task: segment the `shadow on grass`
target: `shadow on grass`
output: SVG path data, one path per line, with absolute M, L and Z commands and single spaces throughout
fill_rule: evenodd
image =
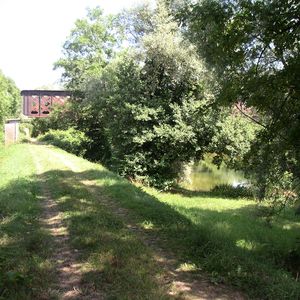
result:
M 253 297 L 275 299 L 296 299 L 300 297 L 300 285 L 283 269 L 285 257 L 296 235 L 295 230 L 287 231 L 281 228 L 267 228 L 250 213 L 255 207 L 248 207 L 218 211 L 196 208 L 188 208 L 184 206 L 184 198 L 182 205 L 172 206 L 149 194 L 108 171 L 95 169 L 79 173 L 57 170 L 50 171 L 43 174 L 54 199 L 63 213 L 69 231 L 72 246 L 79 251 L 79 260 L 83 268 L 83 294 L 93 289 L 103 291 L 112 299 L 161 299 L 168 298 L 159 269 L 156 265 L 150 251 L 126 227 L 122 221 L 101 204 L 101 198 L 109 199 L 123 207 L 127 208 L 132 221 L 138 224 L 146 223 L 151 225 L 149 231 L 161 241 L 163 247 L 172 249 L 176 254 L 180 262 L 189 262 L 208 272 L 214 282 L 226 282 L 245 290 Z M 42 261 L 48 254 L 42 255 L 48 236 L 36 228 L 37 205 L 29 201 L 26 206 L 20 199 L 18 206 L 10 207 L 5 195 L 12 194 L 8 199 L 42 198 L 38 189 L 32 190 L 32 179 L 28 181 L 13 182 L 4 190 L 0 191 L 0 203 L 9 207 L 1 213 L 6 221 L 2 223 L 1 232 L 9 236 L 7 244 L 1 247 L 0 255 L 6 257 L 1 265 L 2 271 L 19 270 L 13 266 L 20 265 L 25 277 L 33 270 L 38 275 L 24 287 L 29 288 L 35 286 L 39 277 L 41 281 L 47 276 Z M 197 197 L 211 198 L 211 193 L 197 193 Z M 32 243 L 25 233 L 30 232 L 37 236 Z M 85 185 L 84 181 L 89 181 L 94 192 L 90 192 Z M 17 255 L 11 255 L 11 249 L 15 249 Z M 18 190 L 27 192 L 15 195 Z M 35 180 L 34 186 L 40 184 L 39 180 Z M 36 262 L 37 256 L 42 258 Z M 28 257 L 28 263 L 24 258 Z M 19 210 L 23 211 L 21 216 Z
M 49 281 L 52 280 L 53 273 L 53 269 L 48 260 L 51 249 L 51 239 L 49 234 L 40 227 L 39 220 L 40 210 L 39 201 L 43 199 L 38 186 L 40 182 L 30 179 L 20 179 L 10 182 L 5 188 L 0 190 L 0 289 L 0 299 L 19 299 L 23 298 L 28 299 L 38 298 L 43 296 Z
M 132 291 L 139 291 L 138 295 L 143 295 L 145 299 L 158 296 L 157 283 L 152 279 L 159 277 L 158 270 L 148 270 L 152 265 L 150 256 L 146 248 L 130 235 L 120 220 L 107 211 L 101 204 L 101 197 L 108 197 L 121 206 L 127 208 L 131 219 L 138 224 L 146 223 L 150 224 L 154 235 L 158 235 L 161 240 L 165 240 L 164 247 L 170 247 L 174 251 L 181 262 L 190 262 L 210 273 L 213 281 L 220 282 L 225 281 L 245 290 L 253 297 L 276 298 L 294 299 L 300 296 L 300 286 L 284 268 L 289 248 L 293 246 L 296 230 L 287 231 L 281 228 L 266 228 L 253 213 L 256 205 L 249 205 L 243 208 L 218 211 L 196 208 L 187 208 L 183 206 L 172 206 L 159 200 L 153 196 L 108 171 L 93 170 L 78 173 L 68 171 L 51 171 L 44 174 L 52 180 L 53 186 L 60 181 L 61 189 L 52 190 L 61 208 L 65 213 L 74 246 L 82 249 L 82 261 L 88 261 L 92 270 L 85 275 L 89 283 L 91 279 L 95 287 L 106 285 L 106 290 L 110 290 L 117 299 L 121 295 L 125 295 L 131 299 L 140 299 L 133 296 Z M 83 183 L 88 179 L 99 201 L 89 193 Z M 197 193 L 198 197 L 211 197 L 211 193 Z
M 134 235 L 128 229 L 123 222 L 98 201 L 98 197 L 94 197 L 82 182 L 84 180 L 94 180 L 95 178 L 108 179 L 110 172 L 94 172 L 74 173 L 70 171 L 50 171 L 42 175 L 48 178 L 48 185 L 53 197 L 57 201 L 59 209 L 63 214 L 64 219 L 68 228 L 72 247 L 79 252 L 78 263 L 82 264 L 83 275 L 82 280 L 82 293 L 88 295 L 93 290 L 105 294 L 106 299 L 169 299 L 161 272 L 148 248 Z M 101 199 L 103 195 L 103 189 L 95 185 L 95 193 Z

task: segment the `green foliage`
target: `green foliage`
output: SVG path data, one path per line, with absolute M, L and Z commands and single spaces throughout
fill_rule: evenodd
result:
M 21 101 L 20 92 L 13 81 L 9 78 L 4 75 L 0 69 L 0 144 L 5 141 L 4 140 L 4 126 L 3 126 L 6 119 L 11 118 L 15 118 L 19 116 L 21 105 Z
M 277 196 L 273 199 L 281 206 L 285 201 L 284 193 L 299 182 L 300 151 L 298 134 L 300 129 L 299 106 L 300 91 L 299 86 L 300 56 L 300 46 L 299 42 L 300 36 L 299 25 L 300 5 L 298 0 L 272 0 L 268 1 L 234 0 L 205 0 L 196 2 L 186 1 L 175 11 L 177 17 L 185 26 L 185 33 L 197 47 L 197 51 L 205 60 L 208 66 L 214 73 L 218 86 L 215 92 L 219 103 L 226 103 L 230 105 L 239 101 L 249 107 L 254 107 L 259 114 L 253 120 L 261 125 L 263 132 L 256 138 L 249 154 L 247 168 L 252 169 L 252 175 L 260 187 L 261 197 L 273 198 L 273 190 L 280 191 L 283 197 L 279 202 Z M 290 182 L 283 185 L 286 180 Z
M 114 19 L 112 16 L 104 17 L 102 10 L 98 7 L 92 9 L 88 9 L 87 17 L 76 21 L 75 26 L 63 47 L 63 57 L 55 63 L 55 68 L 62 68 L 64 72 L 62 76 L 68 87 L 74 90 L 82 91 L 87 81 L 99 75 L 104 67 L 114 55 L 118 40 L 118 33 L 113 29 Z
M 3 124 L 6 118 L 10 118 L 17 117 L 20 111 L 20 107 L 21 101 L 20 92 L 13 81 L 9 78 L 4 75 L 0 69 L 0 126 L 2 127 Z
M 103 16 L 101 8 L 89 9 L 86 18 L 76 21 L 75 26 L 64 45 L 63 58 L 56 62 L 55 67 L 63 69 L 63 78 L 67 87 L 73 91 L 73 96 L 67 105 L 62 108 L 57 108 L 50 118 L 39 120 L 35 120 L 34 135 L 36 136 L 50 129 L 59 129 L 63 130 L 72 127 L 85 133 L 89 140 L 89 145 L 85 152 L 86 157 L 93 160 L 101 161 L 105 164 L 110 158 L 110 150 L 108 146 L 107 139 L 102 122 L 102 113 L 93 103 L 89 104 L 85 99 L 84 93 L 87 85 L 89 85 L 91 80 L 100 76 L 104 69 L 115 55 L 116 50 L 121 42 L 122 32 L 120 25 L 117 22 L 117 16 Z
M 235 187 L 231 185 L 227 184 L 220 184 L 222 185 L 218 185 L 211 190 L 214 195 L 216 195 L 231 198 L 253 198 L 253 191 L 248 187 L 242 185 L 240 186 Z
M 41 141 L 46 142 L 59 147 L 65 150 L 80 156 L 82 156 L 85 154 L 87 146 L 88 146 L 89 139 L 86 137 L 84 133 L 77 130 L 73 128 L 70 128 L 66 130 L 54 130 L 52 129 L 43 135 L 39 137 L 40 142 Z
M 126 51 L 120 54 L 103 72 L 102 76 L 91 84 L 87 93 L 87 98 L 93 107 L 102 111 L 104 128 L 111 151 L 111 164 L 121 174 L 133 179 L 140 180 L 145 183 L 165 188 L 171 185 L 178 177 L 183 164 L 201 156 L 210 139 L 212 132 L 211 126 L 212 122 L 210 105 L 212 100 L 208 91 L 206 79 L 208 75 L 200 60 L 194 53 L 194 48 L 183 40 L 175 23 L 169 18 L 165 9 L 161 5 L 154 19 L 154 31 L 143 38 L 142 50 L 137 52 Z
M 52 123 L 52 118 L 51 120 L 48 116 L 47 118 L 37 118 L 33 119 L 32 123 L 33 127 L 32 134 L 33 137 L 37 137 L 39 135 L 43 134 L 49 130 L 53 128 L 54 130 Z
M 229 113 L 225 108 L 221 114 L 220 113 L 219 119 L 216 123 L 215 131 L 210 144 L 210 152 L 216 154 L 214 157 L 214 162 L 219 166 L 224 161 L 229 168 L 240 169 L 244 168 L 244 159 L 250 150 L 251 146 L 255 139 L 258 132 L 261 128 L 248 118 L 233 110 Z
M 44 118 L 37 118 L 33 119 L 33 136 L 44 134 L 51 129 L 60 130 L 66 130 L 71 127 L 84 133 L 88 140 L 88 144 L 85 144 L 84 156 L 94 161 L 100 161 L 103 163 L 107 163 L 110 158 L 110 150 L 108 146 L 106 134 L 105 134 L 102 122 L 102 111 L 84 100 L 77 97 L 73 97 L 63 106 L 58 106 L 53 108 L 50 117 Z
M 213 131 L 213 125 L 211 104 L 213 99 L 209 91 L 209 76 L 191 44 L 184 40 L 177 25 L 173 22 L 164 6 L 160 4 L 154 13 L 147 5 L 122 14 L 114 24 L 113 18 L 105 19 L 99 9 L 89 11 L 86 19 L 77 22 L 76 26 L 64 47 L 64 58 L 55 65 L 65 69 L 64 77 L 67 81 L 67 85 L 74 90 L 81 90 L 77 98 L 72 99 L 68 108 L 53 114 L 49 119 L 35 121 L 35 135 L 44 132 L 50 128 L 63 130 L 72 127 L 83 132 L 91 140 L 85 156 L 95 160 L 99 160 L 117 170 L 120 174 L 145 183 L 165 188 L 177 181 L 183 165 L 191 160 L 200 158 L 209 142 Z M 122 32 L 128 37 L 130 31 L 134 36 L 135 50 L 129 49 L 120 52 L 115 56 L 117 39 L 112 39 L 111 32 Z M 214 116 L 218 115 L 216 109 Z
M 72 103 L 72 98 L 62 106 L 61 105 L 53 106 L 51 109 L 51 113 L 49 117 L 45 118 L 36 118 L 32 119 L 32 123 L 33 127 L 32 134 L 35 137 L 45 133 L 51 129 L 56 129 L 65 130 L 71 127 L 75 127 L 76 123 L 76 112 L 73 108 Z
M 31 133 L 32 135 L 33 125 L 29 122 L 21 122 L 19 126 L 20 132 L 20 133 L 25 134 L 26 134 L 26 131 L 28 131 L 30 137 Z
M 21 118 L 19 126 L 19 141 L 24 142 L 28 142 L 32 134 L 34 127 L 32 123 L 33 119 Z
M 260 133 L 256 142 L 252 145 L 251 150 L 246 157 L 245 163 L 248 164 L 247 172 L 249 177 L 251 177 L 258 190 L 257 195 L 260 200 L 265 199 L 269 207 L 268 214 L 270 216 L 279 212 L 287 206 L 294 206 L 299 198 L 299 160 L 295 157 L 295 153 L 285 139 L 277 138 L 270 139 L 269 133 L 266 129 L 260 132 Z
M 144 2 L 130 9 L 124 11 L 118 16 L 117 21 L 121 30 L 122 30 L 124 38 L 129 42 L 131 46 L 140 47 L 141 45 L 142 38 L 146 35 L 153 32 L 154 28 L 154 21 L 155 11 L 151 7 L 150 2 Z

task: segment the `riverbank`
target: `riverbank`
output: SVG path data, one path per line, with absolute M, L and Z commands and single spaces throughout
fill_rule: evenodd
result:
M 42 215 L 42 202 L 48 199 L 55 201 L 59 215 L 67 233 L 70 250 L 77 253 L 73 258 L 78 268 L 79 287 L 77 292 L 85 297 L 92 291 L 106 299 L 110 296 L 118 299 L 188 299 L 189 290 L 183 290 L 187 285 L 176 285 L 174 279 L 165 275 L 167 271 L 156 259 L 155 253 L 172 253 L 173 262 L 170 266 L 194 282 L 203 280 L 207 283 L 200 286 L 203 290 L 207 288 L 205 299 L 224 291 L 231 300 L 234 290 L 241 290 L 251 298 L 262 299 L 300 299 L 300 287 L 291 250 L 295 248 L 300 226 L 299 219 L 290 210 L 278 217 L 270 227 L 260 215 L 252 199 L 233 199 L 204 192 L 179 191 L 175 193 L 162 193 L 157 190 L 134 185 L 97 164 L 92 163 L 54 147 L 42 145 L 14 145 L 1 153 L 1 178 L 0 203 L 1 207 L 0 240 L 1 244 L 0 255 L 2 259 L 1 272 L 5 276 L 0 287 L 0 295 L 4 297 L 35 297 L 60 295 L 61 288 L 56 279 L 58 262 L 54 262 L 52 249 L 57 241 L 48 231 L 43 229 L 39 219 Z M 35 166 L 37 159 L 41 167 L 37 177 Z M 47 196 L 41 187 L 47 182 Z

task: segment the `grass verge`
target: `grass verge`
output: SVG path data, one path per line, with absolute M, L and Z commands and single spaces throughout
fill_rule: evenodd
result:
M 51 154 L 47 151 L 45 146 L 38 146 L 39 156 L 44 163 L 45 171 L 42 175 L 47 178 L 48 186 L 53 199 L 57 202 L 59 210 L 68 229 L 72 249 L 78 253 L 78 262 L 81 266 L 82 278 L 81 292 L 84 297 L 94 290 L 106 299 L 169 299 L 163 279 L 163 274 L 154 259 L 150 250 L 133 234 L 129 230 L 121 220 L 101 204 L 101 191 L 97 191 L 97 198 L 86 187 L 82 182 L 87 172 L 74 172 L 64 165 L 62 161 L 51 159 Z M 61 152 L 67 162 L 70 158 L 75 162 L 76 167 L 86 169 L 95 165 L 71 155 Z M 51 147 L 52 151 L 60 152 Z
M 80 166 L 82 171 L 75 176 L 81 180 L 92 180 L 99 193 L 107 195 L 121 206 L 127 208 L 131 213 L 131 218 L 145 228 L 160 240 L 165 248 L 171 248 L 176 254 L 181 265 L 193 265 L 193 271 L 202 270 L 208 273 L 212 282 L 217 284 L 223 282 L 235 286 L 244 291 L 252 298 L 267 299 L 300 299 L 300 284 L 294 276 L 300 266 L 291 254 L 296 254 L 290 249 L 297 249 L 297 241 L 300 225 L 299 218 L 293 215 L 291 211 L 287 211 L 275 220 L 272 227 L 268 226 L 258 212 L 254 201 L 242 199 L 232 199 L 214 195 L 208 192 L 204 193 L 198 193 L 194 192 L 177 194 L 161 193 L 153 189 L 138 187 L 133 185 L 98 165 L 68 155 L 69 159 Z
M 73 248 L 78 250 L 82 271 L 82 278 L 87 290 L 93 289 L 103 291 L 107 299 L 161 299 L 168 298 L 164 289 L 162 274 L 153 259 L 152 254 L 126 227 L 121 220 L 101 205 L 101 197 L 108 197 L 117 204 L 128 209 L 131 219 L 146 229 L 166 248 L 170 248 L 177 256 L 179 265 L 188 267 L 191 272 L 206 271 L 214 283 L 224 282 L 244 290 L 251 298 L 268 299 L 300 299 L 300 285 L 293 276 L 297 270 L 297 253 L 296 242 L 299 235 L 300 221 L 288 210 L 274 222 L 269 228 L 257 212 L 255 203 L 250 200 L 232 199 L 207 193 L 161 193 L 156 190 L 135 186 L 100 166 L 89 162 L 52 147 L 51 151 L 58 153 L 68 162 L 76 166 L 77 171 L 62 166 L 62 162 L 52 159 L 46 146 L 35 146 L 34 151 L 41 157 L 45 169 L 44 176 L 48 177 L 49 188 L 58 204 L 68 228 Z M 33 165 L 26 152 L 31 145 L 18 145 L 0 154 L 1 172 L 0 182 L 1 224 L 0 230 L 1 250 L 1 273 L 10 278 L 11 270 L 18 279 L 14 279 L 13 288 L 2 284 L 1 292 L 6 298 L 17 299 L 24 295 L 35 295 L 35 288 L 46 289 L 46 279 L 51 266 L 47 266 L 47 235 L 40 230 L 37 218 L 39 211 L 38 199 L 40 194 L 38 187 L 39 180 L 34 174 Z M 97 198 L 92 195 L 82 183 L 87 180 L 92 182 Z M 16 285 L 18 289 L 17 296 L 12 296 Z
M 47 232 L 42 229 L 39 222 L 39 218 L 41 210 L 40 205 L 42 198 L 39 187 L 39 181 L 37 177 L 36 179 L 34 165 L 31 157 L 26 150 L 26 145 L 15 145 L 5 148 L 1 146 L 0 153 L 0 299 L 40 299 L 47 296 L 48 285 L 51 281 L 53 277 L 53 267 L 48 258 L 51 251 L 51 240 Z

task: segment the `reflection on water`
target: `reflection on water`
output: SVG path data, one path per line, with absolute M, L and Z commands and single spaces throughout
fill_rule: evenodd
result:
M 222 184 L 229 184 L 235 186 L 241 183 L 245 182 L 242 172 L 238 172 L 233 170 L 228 169 L 224 166 L 221 166 L 218 170 L 218 167 L 211 163 L 210 159 L 207 158 L 191 168 L 191 171 L 187 179 L 181 184 L 184 188 L 195 191 L 208 191 L 212 189 L 216 186 Z

